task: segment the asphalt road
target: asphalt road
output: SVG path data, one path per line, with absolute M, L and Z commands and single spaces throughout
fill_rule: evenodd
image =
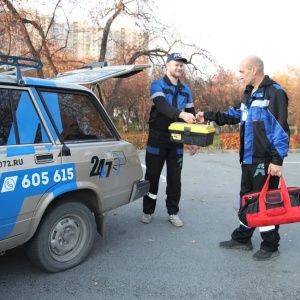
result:
M 45 273 L 33 267 L 29 262 L 22 247 L 11 250 L 0 258 L 0 300 L 25 299 L 54 300 L 132 300 L 136 299 L 147 300 L 155 300 L 180 299 L 185 300 L 224 299 L 262 299 L 266 300 L 283 299 L 300 299 L 300 262 L 299 257 L 300 241 L 299 237 L 300 223 L 281 225 L 280 256 L 270 261 L 258 262 L 252 259 L 253 253 L 258 250 L 261 239 L 257 229 L 253 235 L 254 252 L 221 249 L 218 245 L 220 241 L 229 239 L 232 231 L 238 224 L 236 213 L 238 208 L 240 169 L 237 153 L 201 152 L 191 157 L 185 154 L 182 181 L 183 185 L 180 215 L 185 225 L 181 228 L 175 228 L 168 222 L 164 200 L 165 182 L 164 173 L 161 179 L 159 197 L 156 212 L 151 224 L 142 224 L 140 220 L 142 208 L 142 199 L 109 213 L 105 239 L 98 238 L 87 260 L 77 267 L 62 273 L 53 274 Z M 290 153 L 285 162 L 283 173 L 287 186 L 300 186 L 300 153 Z M 139 154 L 144 163 L 144 151 Z

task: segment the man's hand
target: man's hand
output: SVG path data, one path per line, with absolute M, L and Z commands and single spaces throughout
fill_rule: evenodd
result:
M 271 176 L 278 176 L 278 177 L 282 176 L 282 166 L 280 166 L 270 163 L 268 169 L 268 174 L 271 174 Z
M 194 145 L 191 145 L 189 150 L 190 152 L 190 156 L 194 155 L 197 151 L 198 150 L 198 146 Z
M 204 123 L 205 119 L 204 118 L 204 112 L 198 112 L 196 115 L 197 124 L 198 123 Z
M 196 123 L 196 119 L 194 115 L 192 113 L 182 112 L 179 114 L 179 118 L 183 119 L 186 123 L 190 124 L 194 124 Z

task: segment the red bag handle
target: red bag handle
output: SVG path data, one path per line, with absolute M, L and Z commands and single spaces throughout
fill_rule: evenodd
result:
M 260 193 L 259 198 L 259 208 L 261 212 L 266 212 L 266 206 L 265 201 L 267 192 L 269 187 L 269 183 L 271 176 L 271 174 L 268 174 L 266 181 Z M 281 192 L 283 196 L 283 203 L 285 208 L 289 207 L 290 206 L 290 202 L 289 193 L 287 187 L 283 178 L 283 176 L 281 176 L 280 179 L 280 188 L 277 189 L 282 191 Z

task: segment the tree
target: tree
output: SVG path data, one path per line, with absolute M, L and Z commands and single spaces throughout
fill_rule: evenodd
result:
M 206 82 L 206 86 L 205 95 L 202 96 L 207 104 L 207 109 L 209 110 L 226 111 L 229 107 L 234 106 L 241 100 L 242 94 L 242 87 L 240 84 L 239 80 L 232 71 L 228 70 L 220 70 L 218 73 L 208 80 Z
M 148 120 L 151 106 L 151 102 L 149 96 L 149 82 L 147 72 L 146 70 L 141 73 L 129 78 L 123 80 L 118 97 L 116 100 L 116 105 L 120 120 L 122 122 L 123 130 L 124 132 L 128 131 L 129 125 L 132 124 L 136 130 L 144 132 L 147 128 L 146 124 Z
M 150 0 L 121 0 L 115 1 L 111 0 L 105 1 L 99 0 L 98 5 L 91 8 L 90 19 L 98 28 L 101 45 L 98 60 L 103 61 L 108 60 L 114 64 L 152 63 L 153 69 L 158 70 L 157 74 L 162 74 L 164 70 L 165 58 L 172 51 L 181 51 L 189 58 L 188 70 L 194 76 L 204 75 L 203 60 L 215 64 L 209 52 L 193 44 L 186 44 L 175 31 L 156 18 L 154 2 Z M 76 63 L 76 59 L 72 61 L 67 49 L 68 37 L 70 29 L 67 14 L 63 14 L 67 25 L 66 30 L 66 35 L 64 39 L 56 35 L 55 29 L 58 12 L 65 12 L 62 6 L 62 0 L 54 0 L 46 5 L 49 16 L 44 24 L 41 15 L 16 8 L 10 0 L 0 0 L 0 4 L 11 18 L 10 23 L 2 27 L 12 29 L 17 33 L 19 39 L 25 43 L 21 54 L 40 59 L 43 61 L 48 76 L 56 75 L 59 70 L 64 70 L 65 66 L 62 62 Z M 120 19 L 124 22 L 134 24 L 134 29 L 140 31 L 140 38 L 135 42 L 129 41 L 122 36 L 114 36 L 112 29 L 115 22 Z M 103 92 L 104 95 L 111 95 L 106 97 L 105 106 L 111 117 L 117 107 L 116 103 L 120 89 L 122 78 L 116 81 L 111 92 Z M 107 57 L 108 42 L 113 43 L 117 49 L 114 56 Z M 12 49 L 8 47 L 1 52 L 11 53 Z M 90 62 L 90 58 L 85 57 L 81 63 Z M 78 0 L 69 0 L 74 5 L 78 4 Z M 44 77 L 42 70 L 40 70 L 39 76 Z M 19 1 L 14 2 L 15 5 L 23 2 Z M 137 103 L 130 107 L 139 107 Z M 140 101 L 137 97 L 135 101 Z M 144 124 L 140 126 L 145 128 Z
M 220 69 L 218 73 L 212 77 L 204 81 L 199 85 L 199 82 L 193 90 L 197 91 L 196 106 L 197 109 L 203 111 L 209 110 L 218 111 L 222 112 L 228 110 L 230 107 L 235 106 L 241 101 L 243 92 L 243 88 L 240 84 L 239 80 L 232 71 Z M 237 126 L 226 126 L 217 129 L 224 131 L 232 130 L 236 131 L 240 128 Z
M 54 76 L 58 73 L 57 68 L 53 60 L 53 55 L 61 50 L 66 48 L 66 41 L 62 46 L 55 42 L 57 37 L 52 35 L 52 29 L 55 23 L 55 14 L 62 0 L 58 0 L 55 5 L 47 26 L 42 26 L 42 20 L 36 12 L 21 10 L 23 9 L 17 10 L 12 1 L 6 0 L 1 0 L 1 5 L 10 17 L 6 18 L 8 31 L 11 30 L 10 26 L 14 24 L 15 30 L 19 33 L 14 35 L 14 38 L 24 42 L 27 48 L 20 47 L 15 50 L 23 52 L 18 55 L 25 55 L 30 54 L 31 57 L 42 60 L 43 57 L 47 63 Z M 43 69 L 37 70 L 39 77 L 44 78 Z M 6 52 L 10 55 L 11 47 L 6 48 L 8 49 L 3 48 L 2 52 Z M 11 45 L 12 41 L 9 41 L 8 45 Z M 14 43 L 16 43 L 15 39 Z
M 214 62 L 209 52 L 204 49 L 200 48 L 195 45 L 186 44 L 182 41 L 180 36 L 175 32 L 170 30 L 165 24 L 156 18 L 154 2 L 151 0 L 120 0 L 118 1 L 99 1 L 97 8 L 93 7 L 90 12 L 91 19 L 97 24 L 102 32 L 101 43 L 101 48 L 99 56 L 99 61 L 105 61 L 107 57 L 107 48 L 109 39 L 114 44 L 117 51 L 115 51 L 115 56 L 112 60 L 114 64 L 132 64 L 138 62 L 146 63 L 148 61 L 152 63 L 153 67 L 163 70 L 164 62 L 165 57 L 174 49 L 183 49 L 189 54 L 189 63 L 191 68 L 195 71 L 199 71 L 196 62 L 197 57 L 204 58 L 213 64 Z M 134 24 L 135 28 L 141 32 L 141 38 L 134 43 L 126 40 L 123 35 L 116 37 L 111 34 L 111 29 L 114 22 L 118 19 L 122 19 L 125 24 Z M 116 82 L 112 96 L 106 106 L 107 111 L 111 115 L 116 105 L 116 101 L 122 79 Z
M 294 66 L 287 66 L 287 73 L 281 74 L 276 74 L 273 79 L 276 81 L 284 88 L 288 95 L 289 99 L 288 114 L 288 118 L 289 124 L 295 127 L 295 133 L 299 133 L 300 123 L 300 67 Z

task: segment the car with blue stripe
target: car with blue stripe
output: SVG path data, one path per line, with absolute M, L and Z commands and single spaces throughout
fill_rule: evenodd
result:
M 143 179 L 143 172 L 137 151 L 131 143 L 124 141 L 94 91 L 98 88 L 100 83 L 110 78 L 118 78 L 133 75 L 146 69 L 150 65 L 135 65 L 113 66 L 91 64 L 84 68 L 59 74 L 52 79 L 44 79 L 21 76 L 24 71 L 41 68 L 42 64 L 40 60 L 16 56 L 0 55 L 0 67 L 5 71 L 0 73 L 0 253 L 21 245 L 25 245 L 29 259 L 38 267 L 49 272 L 60 272 L 74 267 L 82 262 L 88 255 L 92 247 L 97 232 L 103 237 L 108 212 L 142 197 L 149 191 L 149 182 Z

